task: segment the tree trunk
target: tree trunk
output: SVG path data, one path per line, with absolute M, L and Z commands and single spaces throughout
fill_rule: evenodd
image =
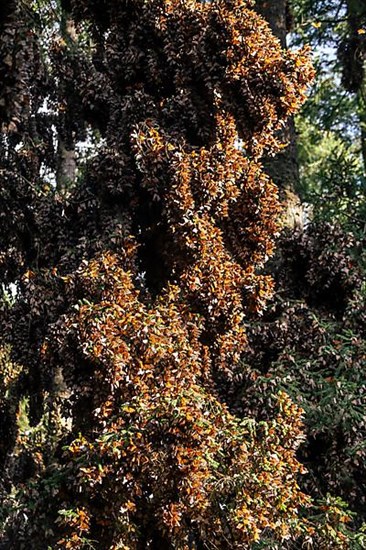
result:
M 67 120 L 68 114 L 66 111 L 61 117 L 58 139 L 57 162 L 57 170 L 56 175 L 57 189 L 59 193 L 64 194 L 71 185 L 75 182 L 77 167 L 75 145 L 75 140 L 72 132 L 68 131 L 68 127 Z M 64 10 L 62 17 L 60 30 L 62 37 L 67 41 L 76 41 L 76 34 L 74 22 Z M 60 96 L 64 97 L 66 92 L 64 82 L 60 81 Z
M 68 149 L 60 136 L 58 144 L 58 163 L 56 179 L 57 181 L 57 190 L 63 194 L 70 185 L 75 181 L 76 175 L 76 171 L 77 167 L 76 160 L 75 148 Z
M 267 172 L 279 188 L 282 201 L 284 205 L 284 209 L 283 222 L 286 227 L 298 227 L 303 225 L 303 209 L 299 198 L 296 192 L 299 186 L 300 177 L 299 172 L 296 131 L 293 118 L 291 118 L 281 132 L 280 137 L 283 142 L 288 144 L 286 148 L 274 158 L 268 158 L 264 160 L 264 165 Z M 273 33 L 280 41 L 282 47 L 287 48 L 286 37 L 289 30 L 290 18 L 290 13 L 288 4 L 288 0 L 257 0 L 256 5 L 256 9 L 266 20 L 269 24 Z
M 366 73 L 365 66 L 363 72 L 363 83 L 360 90 L 358 94 L 358 102 L 359 118 L 361 141 L 361 150 L 363 162 L 364 170 L 366 174 L 366 76 L 365 78 Z
M 256 0 L 256 11 L 264 17 L 269 24 L 273 33 L 280 41 L 282 48 L 286 48 L 286 36 L 288 31 L 287 26 L 288 2 L 287 0 Z
M 349 35 L 343 53 L 343 78 L 345 87 L 356 93 L 361 142 L 361 150 L 365 172 L 366 172 L 366 39 L 364 34 L 359 32 L 366 24 L 366 7 L 364 3 L 359 0 L 347 0 L 346 4 L 347 8 L 347 22 Z

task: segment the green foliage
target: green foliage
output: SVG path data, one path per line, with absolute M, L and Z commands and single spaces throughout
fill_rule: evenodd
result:
M 364 176 L 362 161 L 359 154 L 359 147 L 340 136 L 340 132 L 333 130 L 327 130 L 319 124 L 317 126 L 313 120 L 299 117 L 297 121 L 297 126 L 299 134 L 299 157 L 301 178 L 299 191 L 302 197 L 312 208 L 312 214 L 315 219 L 328 221 L 337 220 L 346 229 L 363 229 L 366 212 L 365 190 L 366 180 Z
M 282 236 L 275 265 L 277 284 L 277 296 L 261 320 L 254 321 L 249 332 L 249 349 L 243 355 L 243 366 L 235 372 L 228 391 L 232 396 L 231 407 L 243 413 L 266 418 L 273 406 L 273 396 L 279 390 L 286 391 L 305 412 L 306 440 L 301 446 L 299 455 L 308 472 L 301 482 L 305 490 L 313 496 L 317 509 L 310 510 L 307 518 L 315 528 L 316 535 L 303 538 L 310 548 L 361 548 L 366 539 L 360 525 L 365 522 L 366 438 L 365 424 L 366 348 L 366 281 L 363 249 L 353 232 L 346 233 L 343 227 L 334 228 L 330 223 L 317 225 L 313 223 L 305 231 Z M 328 495 L 332 517 L 320 503 Z M 347 510 L 342 520 L 342 509 Z
M 313 205 L 314 214 L 317 219 L 336 220 L 349 230 L 364 231 L 365 209 L 365 181 L 366 160 L 363 152 L 365 141 L 363 120 L 365 115 L 362 87 L 364 55 L 364 30 L 366 14 L 362 12 L 361 3 L 340 3 L 328 0 L 315 3 L 304 0 L 294 0 L 291 4 L 294 11 L 295 24 L 292 39 L 294 44 L 312 44 L 314 51 L 314 60 L 317 76 L 308 100 L 297 120 L 301 184 L 298 190 L 303 199 Z M 353 89 L 350 83 L 356 76 L 362 80 Z M 358 67 L 352 65 L 352 59 L 360 64 Z

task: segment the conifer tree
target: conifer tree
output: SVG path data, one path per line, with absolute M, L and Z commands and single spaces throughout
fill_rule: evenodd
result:
M 278 395 L 275 415 L 263 422 L 234 416 L 219 383 L 222 372 L 229 378 L 246 345 L 245 323 L 248 313 L 261 311 L 273 288 L 270 278 L 261 271 L 271 252 L 279 207 L 276 188 L 262 170 L 260 157 L 279 148 L 276 133 L 301 104 L 313 72 L 305 52 L 284 52 L 264 21 L 245 0 L 110 0 L 70 0 L 58 5 L 41 1 L 30 4 L 14 0 L 2 20 L 0 109 L 2 118 L 1 187 L 2 210 L 0 272 L 4 293 L 1 324 L 3 338 L 1 408 L 3 478 L 1 523 L 3 548 L 45 548 L 158 549 L 245 548 L 268 537 L 279 542 L 307 530 L 298 510 L 309 501 L 299 488 L 297 478 L 303 469 L 294 455 L 301 439 L 301 411 L 283 394 Z M 81 143 L 92 143 L 92 152 L 84 162 L 81 157 Z

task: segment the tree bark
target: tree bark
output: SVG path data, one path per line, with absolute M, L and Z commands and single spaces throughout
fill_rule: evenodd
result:
M 275 157 L 264 159 L 264 166 L 266 171 L 279 188 L 282 201 L 284 205 L 284 212 L 282 220 L 285 226 L 290 227 L 298 227 L 303 225 L 303 209 L 299 198 L 296 191 L 298 189 L 300 177 L 299 171 L 296 130 L 293 118 L 291 118 L 281 132 L 280 137 L 283 142 L 288 144 L 286 148 Z M 286 38 L 289 30 L 290 20 L 290 13 L 288 0 L 257 0 L 256 5 L 256 11 L 266 19 L 274 35 L 279 39 L 280 43 L 283 48 L 287 48 Z
M 59 130 L 57 157 L 57 171 L 56 175 L 57 189 L 60 194 L 64 194 L 71 185 L 75 182 L 77 167 L 75 145 L 75 140 L 71 132 L 67 130 L 67 121 L 64 119 L 68 116 L 66 112 L 62 117 L 62 119 Z M 61 34 L 65 40 L 75 42 L 76 38 L 76 32 L 74 22 L 65 10 L 62 15 L 61 24 Z M 61 80 L 60 85 L 60 95 L 62 98 L 65 94 L 65 85 Z
M 77 168 L 75 147 L 73 147 L 68 149 L 65 144 L 65 142 L 59 137 L 58 148 L 58 163 L 56 179 L 57 181 L 57 189 L 59 193 L 63 194 L 70 185 L 75 182 L 76 176 L 76 172 Z
M 287 24 L 288 4 L 287 0 L 256 0 L 256 11 L 263 16 L 269 24 L 273 33 L 280 41 L 282 48 L 286 47 Z
M 347 22 L 349 34 L 343 54 L 343 78 L 345 87 L 356 93 L 360 131 L 361 145 L 361 150 L 365 173 L 366 173 L 366 39 L 364 33 L 358 32 L 365 29 L 366 21 L 366 7 L 363 1 L 357 0 L 347 0 L 346 4 L 347 8 Z
M 363 73 L 364 71 L 363 79 L 363 83 L 360 90 L 359 89 L 358 98 L 359 122 L 360 126 L 361 146 L 361 150 L 363 162 L 364 170 L 366 174 L 366 79 L 365 75 L 366 73 L 366 69 L 364 66 Z

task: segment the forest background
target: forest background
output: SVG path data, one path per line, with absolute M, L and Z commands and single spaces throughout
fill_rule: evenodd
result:
M 289 121 L 275 129 L 285 149 L 263 156 L 264 168 L 279 188 L 281 231 L 271 225 L 277 206 L 268 182 L 266 204 L 254 183 L 245 200 L 264 209 L 257 242 L 247 232 L 246 241 L 230 245 L 235 254 L 261 265 L 257 280 L 247 278 L 247 300 L 257 304 L 244 310 L 245 337 L 232 324 L 239 311 L 234 290 L 225 290 L 233 311 L 223 305 L 215 321 L 201 326 L 187 307 L 193 282 L 185 275 L 184 300 L 164 290 L 166 269 L 183 273 L 188 254 L 169 266 L 175 235 L 164 249 L 161 230 L 167 222 L 157 206 L 165 200 L 170 222 L 179 236 L 179 216 L 158 184 L 167 165 L 163 152 L 166 135 L 149 122 L 134 137 L 133 154 L 116 129 L 155 117 L 150 82 L 129 97 L 129 86 L 160 62 L 151 54 L 150 64 L 133 72 L 135 49 L 121 69 L 119 57 L 126 45 L 113 26 L 107 3 L 36 1 L 3 3 L 0 16 L 2 89 L 0 94 L 1 140 L 1 241 L 2 319 L 0 460 L 3 468 L 0 548 L 51 548 L 155 548 L 159 549 L 254 548 L 366 549 L 366 277 L 365 235 L 366 225 L 366 5 L 360 0 L 257 0 L 254 8 L 268 23 L 284 49 L 310 45 L 316 74 L 300 112 L 288 106 Z M 171 393 L 154 408 L 138 397 L 151 387 L 145 365 L 153 359 L 141 344 L 144 332 L 148 340 L 162 338 L 162 345 L 188 366 L 186 378 L 163 378 Z M 114 304 L 123 304 L 129 298 L 135 333 L 142 333 L 138 344 L 129 333 L 129 353 L 141 354 L 139 370 L 127 372 L 124 383 L 134 376 L 135 392 L 119 395 L 116 361 L 105 349 L 124 330 Z M 200 147 L 212 122 L 203 95 L 179 107 L 184 126 L 184 110 L 194 119 L 185 139 Z M 210 363 L 201 347 L 221 338 L 224 324 L 229 336 L 241 345 L 239 356 L 232 355 L 228 368 L 221 347 L 204 376 L 196 365 Z M 154 184 L 143 181 L 138 195 L 129 189 L 127 179 L 135 170 L 128 155 L 140 155 L 140 170 L 152 175 Z M 117 66 L 107 86 L 101 75 L 105 75 L 105 46 L 100 40 L 99 29 L 117 39 L 107 58 Z M 143 242 L 139 271 L 135 272 L 135 244 L 128 231 Z M 160 152 L 160 166 L 141 144 L 150 140 Z M 197 297 L 204 316 L 212 289 Z M 229 243 L 236 228 L 219 221 Z M 193 170 L 186 157 L 176 168 L 182 174 Z M 98 26 L 95 36 L 86 24 L 91 11 Z M 276 234 L 275 253 L 264 263 L 272 248 L 266 234 Z M 137 298 L 126 274 L 131 272 L 142 298 Z M 219 239 L 218 233 L 206 224 L 207 241 Z M 217 121 L 224 149 L 231 140 Z M 154 311 L 143 307 L 159 295 L 161 301 Z M 308 62 L 301 58 L 305 81 L 310 81 Z M 275 282 L 272 298 L 265 277 L 269 273 Z M 283 69 L 279 64 L 268 77 L 274 81 Z M 148 15 L 144 14 L 145 40 L 149 41 Z M 168 333 L 153 331 L 170 320 Z M 124 265 L 112 255 L 125 250 Z M 146 468 L 139 457 L 152 453 Z M 242 3 L 227 1 L 227 11 Z M 188 388 L 184 396 L 176 389 L 180 384 Z M 177 22 L 184 12 L 177 1 Z M 137 217 L 129 219 L 128 208 L 137 211 Z M 270 40 L 258 21 L 259 34 Z M 247 171 L 238 159 L 235 170 Z M 151 38 L 149 52 L 159 47 Z M 164 116 L 174 118 L 174 105 Z M 121 85 L 118 69 L 127 75 Z M 158 360 L 168 364 L 164 350 Z M 270 493 L 270 485 L 278 486 L 278 493 Z M 190 200 L 177 192 L 179 202 Z M 158 440 L 165 453 L 153 447 Z M 218 256 L 224 267 L 227 256 Z

